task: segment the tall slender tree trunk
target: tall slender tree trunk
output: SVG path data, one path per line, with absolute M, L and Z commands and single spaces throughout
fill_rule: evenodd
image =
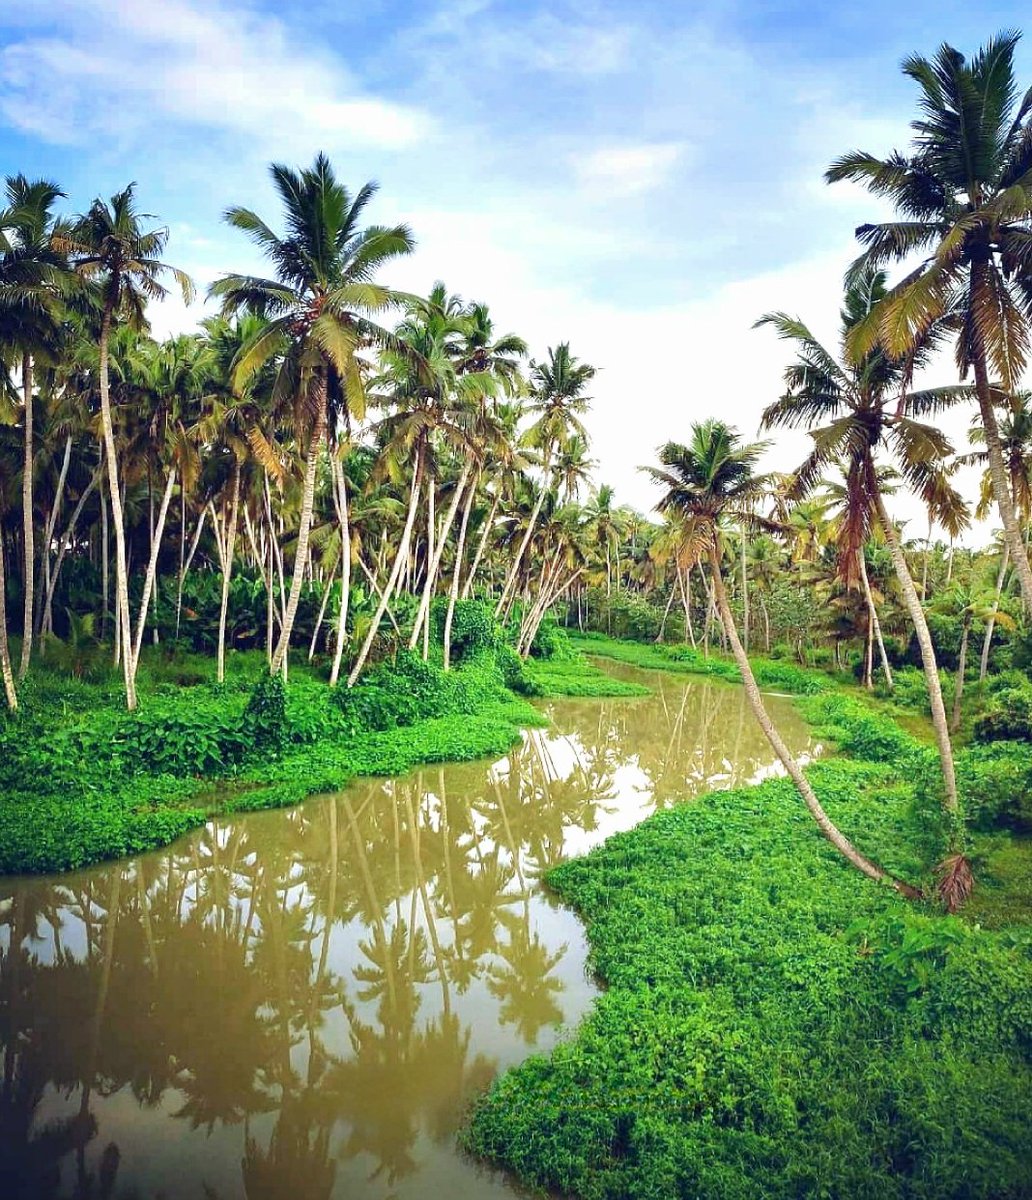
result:
M 827 816 L 808 780 L 768 715 L 746 652 L 736 629 L 723 581 L 719 546 L 715 537 L 709 548 L 712 585 L 717 609 L 742 677 L 747 697 L 758 724 L 798 791 L 824 837 L 855 867 L 870 878 L 889 885 L 902 895 L 912 899 L 920 897 L 918 890 L 893 877 L 858 851 Z
M 972 613 L 968 610 L 964 614 L 962 633 L 955 684 L 954 705 L 950 725 L 951 732 L 956 733 L 960 726 L 962 715 L 962 700 L 964 688 L 967 656 L 972 618 Z
M 495 617 L 499 618 L 506 606 L 510 593 L 515 587 L 518 575 L 525 553 L 533 535 L 550 481 L 551 447 L 543 456 L 542 469 L 542 483 L 525 532 L 516 555 L 507 573 L 495 611 Z
M 141 603 L 137 619 L 137 628 L 134 643 L 126 645 L 126 651 L 131 654 L 131 668 L 134 681 L 138 669 L 139 661 L 150 602 L 157 576 L 157 565 L 165 524 L 177 473 L 174 465 L 169 471 L 156 525 L 154 530 Z
M 326 578 L 322 597 L 313 630 L 313 634 L 309 645 L 308 662 L 313 661 L 318 641 L 331 595 L 334 581 L 340 561 L 340 554 L 338 553 L 334 560 Z
M 667 601 L 655 641 L 657 644 L 663 642 L 666 625 L 675 595 L 675 587 L 671 584 Z
M 873 690 L 873 651 L 874 643 L 873 624 L 870 609 L 867 610 L 867 627 L 865 641 L 864 668 L 864 685 L 866 689 Z M 835 651 L 838 655 L 838 643 L 836 642 Z
M 99 376 L 101 403 L 101 419 L 106 458 L 112 523 L 114 527 L 115 547 L 116 618 L 118 626 L 127 708 L 131 711 L 138 707 L 132 658 L 125 530 L 112 418 L 109 379 L 109 344 L 112 321 L 112 311 L 109 303 L 102 317 L 99 347 Z
M 339 679 L 344 650 L 347 640 L 347 624 L 350 594 L 352 559 L 349 501 L 346 478 L 343 465 L 337 458 L 330 463 L 336 482 L 335 494 L 337 513 L 341 531 L 341 600 L 337 618 L 336 637 L 333 663 L 331 668 L 330 687 L 336 687 Z
M 740 556 L 743 614 L 743 640 L 744 648 L 747 654 L 750 648 L 750 618 L 747 557 L 746 531 L 744 525 L 740 531 L 741 539 L 741 551 Z
M 190 543 L 190 547 L 184 559 L 181 554 L 179 575 L 177 582 L 176 613 L 176 642 L 178 643 L 181 630 L 181 624 L 182 602 L 185 579 L 195 556 L 207 517 L 208 510 L 206 506 L 200 512 L 196 529 Z
M 991 483 L 1003 525 L 1005 539 L 1017 574 L 1026 613 L 1032 613 L 1032 569 L 1022 535 L 1005 462 L 987 369 L 984 349 L 977 345 L 973 358 L 976 391 L 986 445 Z M 984 264 L 973 263 L 971 271 L 971 297 L 983 291 L 986 271 Z
M 431 559 L 428 564 L 420 605 L 410 640 L 410 649 L 414 647 L 421 631 L 428 632 L 430 611 L 433 593 L 436 585 L 444 550 L 469 478 L 470 466 L 468 458 L 463 467 L 450 504 Z M 424 637 L 424 659 L 426 655 L 426 641 Z
M 305 568 L 308 560 L 310 532 L 313 514 L 318 464 L 325 428 L 326 406 L 326 379 L 323 373 L 318 384 L 317 409 L 307 456 L 298 533 L 298 540 L 290 592 L 285 611 L 281 632 L 270 666 L 270 673 L 275 674 L 280 670 L 288 655 L 290 640 L 304 582 Z
M 109 593 L 110 559 L 110 540 L 108 524 L 108 502 L 102 491 L 100 497 L 101 522 L 102 560 L 102 607 L 100 628 L 101 632 L 101 640 L 105 641 L 106 635 L 110 600 Z M 104 469 L 104 455 L 102 451 L 102 469 Z
M 460 599 L 468 599 L 472 591 L 473 584 L 487 545 L 500 502 L 500 496 L 497 492 L 493 498 L 490 510 L 485 520 L 470 569 L 460 595 Z
M 399 578 L 402 566 L 407 557 L 418 504 L 418 499 L 422 484 L 422 473 L 423 454 L 421 446 L 417 453 L 411 488 L 410 501 L 405 523 L 391 573 L 383 590 L 365 639 L 347 681 L 347 687 L 353 687 L 360 675 L 372 646 L 391 596 Z
M 1009 562 L 1009 546 L 1004 544 L 996 583 L 995 596 L 992 610 L 986 625 L 986 630 L 980 658 L 979 683 L 983 683 L 987 675 L 993 635 Z
M 74 539 L 77 523 L 85 505 L 98 483 L 104 467 L 100 465 L 94 473 L 89 483 L 80 496 L 76 506 L 73 510 L 66 530 L 62 538 L 54 568 L 48 583 L 42 610 L 41 630 L 45 631 L 52 630 L 52 603 L 64 559 Z
M 50 553 L 57 522 L 63 502 L 72 450 L 72 438 L 70 434 L 66 437 L 65 447 L 54 499 L 45 525 L 36 594 L 36 601 L 34 615 L 34 628 L 37 636 L 41 636 L 44 628 L 45 605 L 39 601 L 48 594 L 51 580 Z
M 225 678 L 225 664 L 226 630 L 231 580 L 234 560 L 238 518 L 241 475 L 241 463 L 235 457 L 231 498 L 229 524 L 226 535 L 224 549 L 217 651 L 217 682 L 222 683 Z
M 35 557 L 34 546 L 34 491 L 33 484 L 34 462 L 34 444 L 32 388 L 33 384 L 33 366 L 31 354 L 24 354 L 22 360 L 22 377 L 24 400 L 24 452 L 22 489 L 24 572 L 23 585 L 23 637 L 18 675 L 19 680 L 24 679 L 29 667 L 33 643 Z
M 481 474 L 478 469 L 469 483 L 457 538 L 454 566 L 448 599 L 443 631 L 443 666 L 446 671 L 450 669 L 451 649 L 451 636 L 455 609 L 458 598 L 469 521 Z
M 6 585 L 3 541 L 0 537 L 0 673 L 2 677 L 6 702 L 9 710 L 14 711 L 18 709 L 18 703 L 14 677 L 11 663 L 7 629 L 6 600 Z
M 879 491 L 875 497 L 877 513 L 904 596 L 904 600 L 914 626 L 921 654 L 923 668 L 929 694 L 932 718 L 939 755 L 944 785 L 944 807 L 950 819 L 950 849 L 955 851 L 959 838 L 959 807 L 953 753 L 934 648 L 924 611 L 920 601 L 893 523 L 886 509 L 883 497 Z
M 894 688 L 894 682 L 882 633 L 881 626 L 873 596 L 866 564 L 865 556 L 862 547 L 858 552 L 858 559 L 861 580 L 874 634 L 879 650 L 880 658 L 888 690 L 892 692 Z

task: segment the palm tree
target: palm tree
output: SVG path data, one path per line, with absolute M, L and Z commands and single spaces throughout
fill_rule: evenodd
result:
M 53 183 L 42 178 L 31 182 L 21 174 L 7 177 L 5 184 L 5 205 L 0 217 L 0 358 L 19 357 L 23 403 L 24 449 L 22 487 L 23 550 L 23 637 L 18 677 L 25 678 L 33 648 L 35 552 L 34 539 L 34 429 L 33 368 L 35 359 L 52 357 L 60 337 L 61 294 L 65 289 L 67 265 L 54 237 L 57 224 L 52 207 L 65 194 Z
M 59 247 L 68 254 L 78 275 L 94 289 L 100 312 L 99 347 L 99 377 L 102 433 L 106 458 L 106 469 L 116 548 L 116 602 L 121 641 L 127 708 L 137 708 L 128 589 L 126 539 L 110 395 L 109 348 L 113 330 L 121 323 L 137 331 L 145 326 L 145 302 L 167 295 L 161 279 L 169 274 L 177 284 L 186 303 L 193 299 L 193 285 L 186 274 L 161 260 L 168 238 L 167 228 L 142 229 L 141 221 L 149 217 L 137 211 L 133 183 L 106 202 L 99 198 L 59 237 Z
M 755 475 L 755 467 L 767 443 L 743 443 L 737 431 L 716 419 L 692 424 L 690 444 L 667 443 L 659 450 L 660 466 L 644 468 L 665 490 L 656 511 L 680 515 L 697 556 L 707 556 L 718 611 L 757 722 L 800 794 L 823 835 L 852 865 L 874 880 L 888 883 L 904 896 L 917 897 L 916 889 L 892 877 L 858 851 L 827 816 L 806 776 L 769 717 L 747 655 L 737 632 L 723 577 L 722 522 L 729 521 L 743 527 L 775 528 L 774 524 L 756 515 L 756 505 L 769 489 L 769 477 Z
M 1027 609 L 1032 612 L 1032 573 L 1008 479 L 989 372 L 993 373 L 1008 396 L 1017 389 L 1027 361 L 1030 336 L 1029 298 L 1032 293 L 1032 90 L 1019 94 L 1012 61 L 1019 34 L 1006 31 L 992 40 L 969 61 L 952 46 L 943 45 L 931 60 L 916 54 L 905 59 L 902 70 L 920 87 L 920 117 L 913 122 L 914 144 L 910 155 L 896 151 L 884 160 L 864 152 L 850 152 L 834 162 L 825 174 L 828 181 L 851 180 L 893 203 L 899 215 L 894 221 L 861 225 L 856 234 L 866 248 L 852 270 L 868 269 L 926 254 L 851 334 L 853 358 L 863 359 L 877 339 L 894 359 L 910 353 L 936 331 L 956 333 L 956 355 L 962 378 L 972 371 L 994 494 Z
M 591 401 L 584 391 L 597 372 L 593 366 L 581 362 L 570 352 L 569 343 L 561 343 L 555 349 L 549 348 L 547 362 L 530 364 L 530 381 L 533 398 L 527 410 L 537 416 L 527 433 L 528 444 L 540 452 L 543 482 L 519 547 L 510 565 L 495 611 L 496 616 L 501 616 L 508 606 L 547 492 L 550 488 L 554 455 L 573 435 L 588 438 L 581 418 L 587 411 Z
M 876 345 L 862 359 L 840 362 L 819 343 L 804 323 L 781 312 L 763 316 L 756 325 L 771 325 L 782 339 L 795 343 L 799 356 L 785 371 L 787 394 L 764 410 L 763 427 L 808 428 L 815 447 L 795 475 L 794 495 L 802 499 L 821 483 L 822 472 L 830 466 L 843 465 L 845 490 L 839 527 L 840 573 L 848 587 L 855 584 L 860 573 L 860 555 L 875 523 L 881 526 L 917 637 L 929 695 L 944 784 L 944 806 L 949 828 L 949 869 L 943 880 L 943 895 L 963 899 L 970 887 L 970 871 L 960 852 L 962 833 L 952 747 L 932 638 L 894 523 L 888 514 L 875 456 L 885 443 L 895 455 L 902 478 L 939 514 L 941 522 L 959 531 L 966 519 L 966 507 L 951 486 L 941 466 L 952 449 L 941 431 L 915 420 L 915 414 L 934 412 L 956 401 L 958 388 L 943 388 L 905 392 L 906 367 Z M 884 299 L 884 276 L 870 269 L 855 278 L 847 290 L 843 314 L 843 344 L 849 349 L 851 331 Z
M 234 206 L 224 213 L 228 223 L 247 234 L 273 264 L 275 279 L 231 273 L 212 285 L 211 294 L 221 299 L 225 316 L 245 309 L 269 319 L 241 351 L 234 372 L 234 384 L 242 388 L 273 355 L 282 355 L 273 400 L 292 405 L 296 439 L 305 449 L 304 478 L 292 583 L 280 636 L 269 667 L 273 675 L 285 664 L 307 564 L 318 465 L 324 442 L 332 375 L 346 397 L 349 411 L 360 418 L 364 411 L 364 395 L 358 355 L 364 344 L 392 345 L 392 336 L 368 318 L 398 302 L 398 295 L 374 278 L 385 263 L 412 250 L 411 232 L 404 225 L 359 227 L 362 215 L 377 189 L 368 182 L 354 196 L 336 178 L 327 156 L 319 153 L 312 167 L 299 171 L 274 163 L 269 170 L 283 209 L 287 234 L 282 238 L 252 210 Z

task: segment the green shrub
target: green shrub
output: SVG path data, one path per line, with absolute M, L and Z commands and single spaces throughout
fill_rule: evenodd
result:
M 266 675 L 260 677 L 252 691 L 243 715 L 243 728 L 254 746 L 264 748 L 280 748 L 286 740 L 288 732 L 287 719 L 287 698 L 286 685 L 281 675 Z
M 975 719 L 974 736 L 978 742 L 990 742 L 1002 740 L 1032 742 L 1032 681 L 1016 672 L 1008 672 L 1005 677 L 991 685 L 984 711 Z

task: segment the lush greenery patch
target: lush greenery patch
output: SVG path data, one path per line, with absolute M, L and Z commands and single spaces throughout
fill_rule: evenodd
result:
M 1026 1100 L 1032 1092 L 1032 936 L 1015 932 L 993 933 L 952 918 L 925 914 L 848 868 L 815 830 L 790 784 L 779 780 L 755 788 L 719 793 L 659 815 L 550 874 L 549 882 L 587 921 L 594 968 L 607 987 L 574 1039 L 504 1075 L 476 1108 L 466 1136 L 469 1149 L 510 1166 L 534 1186 L 595 1198 L 864 1196 L 868 1197 L 1027 1197 L 1032 1140 Z M 869 852 L 899 870 L 922 862 L 924 849 L 912 812 L 913 797 L 888 762 L 833 760 L 812 768 L 812 778 L 832 817 Z M 878 760 L 889 747 L 868 728 L 852 736 Z M 847 711 L 831 712 L 841 733 L 853 724 Z

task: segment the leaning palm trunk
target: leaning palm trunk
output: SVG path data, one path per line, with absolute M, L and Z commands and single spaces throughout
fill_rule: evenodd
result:
M 307 456 L 298 533 L 297 547 L 289 596 L 284 613 L 280 636 L 270 664 L 270 672 L 273 676 L 282 668 L 287 658 L 290 640 L 304 582 L 305 571 L 308 560 L 310 532 L 313 514 L 318 463 L 324 434 L 326 401 L 324 380 L 321 385 L 316 399 L 317 411 Z
M 1004 535 L 1018 577 L 1026 613 L 1032 613 L 1032 566 L 1023 540 L 1006 467 L 986 364 L 984 351 L 979 347 L 973 358 L 976 391 L 985 440 L 991 484 L 1003 525 Z M 972 264 L 971 296 L 985 293 L 985 265 Z
M 485 520 L 476 551 L 460 595 L 460 599 L 468 599 L 471 594 L 475 578 L 484 555 L 500 502 L 500 495 L 496 493 L 493 499 L 491 507 Z
M 451 636 L 455 609 L 459 594 L 460 582 L 469 520 L 481 473 L 477 471 L 470 482 L 468 487 L 457 539 L 454 564 L 443 630 L 443 666 L 445 671 L 450 670 L 451 648 Z
M 380 624 L 400 575 L 402 567 L 408 557 L 412 531 L 414 524 L 422 482 L 422 448 L 417 453 L 411 488 L 410 501 L 405 524 L 392 569 L 382 593 L 365 639 L 347 681 L 347 687 L 353 687 L 360 675 L 379 629 Z
M 450 505 L 447 511 L 442 529 L 436 539 L 432 554 L 428 560 L 422 596 L 409 642 L 409 648 L 414 649 L 421 632 L 429 630 L 430 607 L 439 572 L 444 549 L 469 477 L 470 466 L 468 460 L 463 467 Z M 424 638 L 424 658 L 427 657 L 427 639 Z
M 30 663 L 33 641 L 35 555 L 34 548 L 33 491 L 34 449 L 33 443 L 32 362 L 30 354 L 24 354 L 22 364 L 24 399 L 24 456 L 22 490 L 24 570 L 23 638 L 18 677 L 24 679 Z
M 864 553 L 862 547 L 858 552 L 858 560 L 862 584 L 875 639 L 879 649 L 879 653 L 888 690 L 892 692 L 894 688 L 893 678 L 884 642 L 880 623 L 869 580 Z
M 313 634 L 310 642 L 308 654 L 308 662 L 313 661 L 318 643 L 318 639 L 322 628 L 328 606 L 334 580 L 340 560 L 339 551 L 327 573 L 323 594 L 313 630 Z
M 72 438 L 70 434 L 66 437 L 64 454 L 55 492 L 54 502 L 50 510 L 44 530 L 39 574 L 36 591 L 37 600 L 48 593 L 51 576 L 51 549 L 57 521 L 61 510 L 71 458 Z M 35 636 L 41 636 L 44 627 L 45 605 L 38 602 L 35 607 L 34 620 Z
M 875 495 L 876 510 L 917 636 L 930 701 L 932 718 L 944 782 L 944 806 L 949 826 L 949 850 L 956 854 L 961 832 L 957 789 L 952 747 L 934 649 L 926 618 L 893 524 L 886 509 L 883 497 L 880 492 Z
M 549 478 L 550 452 L 544 455 L 542 466 L 544 478 L 518 550 L 507 574 L 495 611 L 495 617 L 500 618 L 505 609 L 507 612 L 510 593 L 515 593 L 518 575 L 528 546 L 532 537 L 542 508 Z
M 335 687 L 338 683 L 344 649 L 347 639 L 347 623 L 349 603 L 352 560 L 350 520 L 346 480 L 342 463 L 335 458 L 331 460 L 331 470 L 335 485 L 334 496 L 341 533 L 341 598 L 337 621 L 335 648 L 329 686 Z
M 959 729 L 962 715 L 962 700 L 964 688 L 966 665 L 972 618 L 971 611 L 966 611 L 964 615 L 962 636 L 959 654 L 955 685 L 954 705 L 949 729 L 954 733 Z
M 669 589 L 668 597 L 660 624 L 655 640 L 657 644 L 663 642 L 666 625 L 675 595 L 675 589 L 672 583 Z
M 981 653 L 979 675 L 979 683 L 984 682 L 987 674 L 992 641 L 1007 571 L 1009 564 L 1009 547 L 1005 543 L 1001 558 L 1001 562 L 997 578 L 993 607 L 987 622 L 985 635 Z
M 41 628 L 43 632 L 52 630 L 52 604 L 64 559 L 74 539 L 76 526 L 87 501 L 97 485 L 103 468 L 99 465 L 86 488 L 84 488 L 72 513 L 60 545 L 56 561 L 49 580 L 42 610 L 43 614 Z
M 135 685 L 135 677 L 137 672 L 149 605 L 156 580 L 157 564 L 168 510 L 176 478 L 176 470 L 173 466 L 169 471 L 154 533 L 137 622 L 137 628 L 134 642 L 125 644 L 125 653 L 131 657 L 131 670 Z
M 206 520 L 208 511 L 206 506 L 200 513 L 197 526 L 188 551 L 184 561 L 181 556 L 180 569 L 177 584 L 176 611 L 176 642 L 178 643 L 180 635 L 183 592 L 185 583 L 185 579 L 197 550 Z
M 229 523 L 223 553 L 223 566 L 217 653 L 217 682 L 222 683 L 225 677 L 225 658 L 226 630 L 231 578 L 234 560 L 238 518 L 241 469 L 240 461 L 235 459 Z
M 912 899 L 920 898 L 920 892 L 905 882 L 896 879 L 860 853 L 832 822 L 825 812 L 798 762 L 791 753 L 768 715 L 748 658 L 735 626 L 721 572 L 721 558 L 718 544 L 715 537 L 709 548 L 712 586 L 717 609 L 742 677 L 747 697 L 762 731 L 797 789 L 823 835 L 853 866 L 872 879 L 888 884 L 901 894 Z
M 14 711 L 18 709 L 18 702 L 8 643 L 6 615 L 6 587 L 3 546 L 0 541 L 0 675 L 2 675 L 6 702 L 9 710 Z
M 118 478 L 118 470 L 111 408 L 109 378 L 109 344 L 112 316 L 110 306 L 105 310 L 102 320 L 99 347 L 99 375 L 101 406 L 101 418 L 106 460 L 112 523 L 115 537 L 116 637 L 121 653 L 127 708 L 131 711 L 137 708 L 135 680 L 131 659 L 131 626 L 129 606 L 126 545 L 123 510 Z

